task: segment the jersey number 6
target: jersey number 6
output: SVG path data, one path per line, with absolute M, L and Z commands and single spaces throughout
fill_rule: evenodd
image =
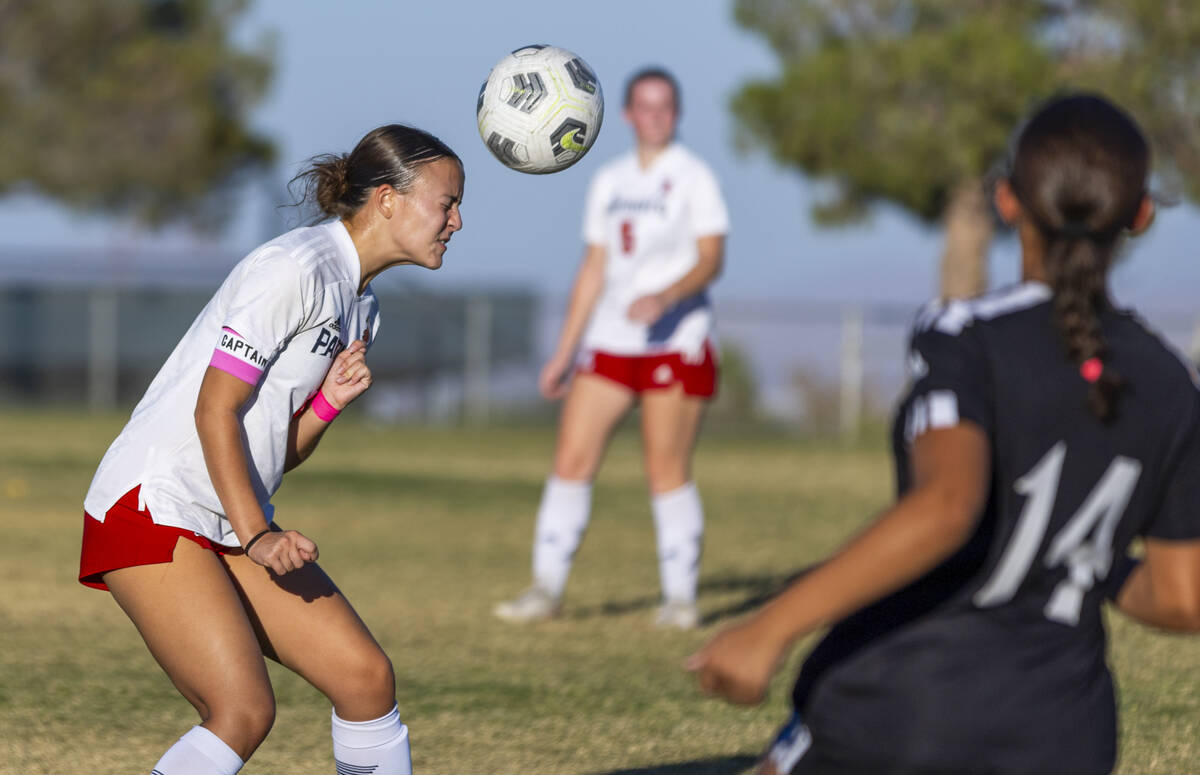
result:
M 1050 543 L 1043 561 L 1048 569 L 1066 563 L 1068 576 L 1057 585 L 1043 611 L 1048 619 L 1072 626 L 1078 623 L 1084 595 L 1110 572 L 1112 563 L 1112 541 L 1114 530 L 1128 503 L 1141 472 L 1140 461 L 1117 455 L 1079 508 Z M 1027 497 L 1012 537 L 990 578 L 974 596 L 973 601 L 978 607 L 992 607 L 1010 601 L 1027 574 L 1048 527 L 1055 503 L 1066 452 L 1066 443 L 1060 441 L 1027 473 L 1013 484 L 1016 492 Z
M 634 249 L 634 240 L 633 225 L 632 221 L 626 220 L 621 222 L 620 231 L 620 236 L 622 252 L 626 254 L 632 253 Z

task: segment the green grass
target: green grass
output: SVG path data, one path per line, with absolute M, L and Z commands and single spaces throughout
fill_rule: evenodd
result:
M 701 699 L 679 664 L 717 626 L 800 567 L 820 557 L 888 501 L 892 480 L 881 434 L 866 444 L 850 445 L 766 435 L 709 434 L 702 440 L 696 468 L 709 520 L 700 606 L 710 624 L 700 633 L 662 633 L 649 626 L 658 590 L 652 526 L 635 435 L 620 433 L 597 483 L 592 525 L 575 567 L 563 620 L 524 629 L 492 620 L 490 606 L 526 585 L 534 512 L 551 453 L 552 427 L 461 429 L 370 427 L 350 416 L 335 426 L 312 461 L 288 477 L 276 500 L 278 521 L 317 540 L 325 567 L 363 616 L 396 665 L 401 714 L 411 729 L 415 770 L 421 773 L 640 773 L 670 775 L 745 772 L 787 710 L 787 694 L 802 648 L 781 673 L 765 706 L 748 711 Z M 0 546 L 0 634 L 0 773 L 63 772 L 89 774 L 146 772 L 162 751 L 195 721 L 193 710 L 173 689 L 111 598 L 76 584 L 82 496 L 103 450 L 119 429 L 123 418 L 47 412 L 0 413 L 0 514 L 6 539 Z M 1122 693 L 1124 773 L 1195 773 L 1200 755 L 1200 639 L 1169 637 L 1114 619 L 1112 655 Z M 332 773 L 327 702 L 294 675 L 272 666 L 279 713 L 274 730 L 244 773 Z

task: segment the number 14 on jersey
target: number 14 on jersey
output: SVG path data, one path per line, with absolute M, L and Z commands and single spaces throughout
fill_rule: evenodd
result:
M 1097 581 L 1107 577 L 1112 565 L 1112 540 L 1115 529 L 1131 497 L 1141 473 L 1141 462 L 1117 455 L 1080 507 L 1051 541 L 1044 556 L 1047 569 L 1066 564 L 1068 576 L 1057 585 L 1044 609 L 1045 616 L 1050 620 L 1073 626 L 1078 623 L 1084 597 Z M 1027 498 L 1012 536 L 991 576 L 972 600 L 978 607 L 993 607 L 1011 600 L 1028 573 L 1051 520 L 1067 450 L 1065 442 L 1060 441 L 1027 473 L 1014 483 L 1015 491 Z

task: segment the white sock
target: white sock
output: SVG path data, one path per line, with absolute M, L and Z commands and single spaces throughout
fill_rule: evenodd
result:
M 201 726 L 195 726 L 181 737 L 162 757 L 155 766 L 151 775 L 236 775 L 245 763 L 226 743 L 208 729 Z
M 588 523 L 591 505 L 591 483 L 586 481 L 568 481 L 551 475 L 546 482 L 537 517 L 533 554 L 533 574 L 535 583 L 556 597 L 562 597 L 574 557 Z
M 660 573 L 664 599 L 670 602 L 695 602 L 704 525 L 702 505 L 697 488 L 690 482 L 674 490 L 653 496 L 652 503 L 657 538 Z
M 349 722 L 338 717 L 335 710 L 332 714 L 332 735 L 336 771 L 338 775 L 411 775 L 412 771 L 408 729 L 400 720 L 398 710 L 395 706 L 390 713 L 378 719 L 361 722 Z

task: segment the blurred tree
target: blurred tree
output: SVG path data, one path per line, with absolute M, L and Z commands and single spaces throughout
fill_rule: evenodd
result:
M 993 221 L 984 181 L 1005 155 L 1013 129 L 1036 102 L 1064 89 L 1096 89 L 1130 109 L 1147 131 L 1167 187 L 1200 199 L 1200 4 L 1192 0 L 736 0 L 735 17 L 741 25 L 764 36 L 783 64 L 779 78 L 746 82 L 732 100 L 742 147 L 764 146 L 778 162 L 833 184 L 834 195 L 813 208 L 818 223 L 837 223 L 863 216 L 871 202 L 892 202 L 927 223 L 941 222 L 945 229 L 941 293 L 952 297 L 973 295 L 986 287 L 986 254 L 993 235 Z
M 273 56 L 269 39 L 248 51 L 231 42 L 231 29 L 247 3 L 239 0 L 0 0 L 0 193 L 27 189 L 55 198 L 74 208 L 128 215 L 153 225 L 182 217 L 197 226 L 213 226 L 230 210 L 230 198 L 219 196 L 241 173 L 271 161 L 272 144 L 246 126 L 247 111 L 262 98 L 271 76 Z

